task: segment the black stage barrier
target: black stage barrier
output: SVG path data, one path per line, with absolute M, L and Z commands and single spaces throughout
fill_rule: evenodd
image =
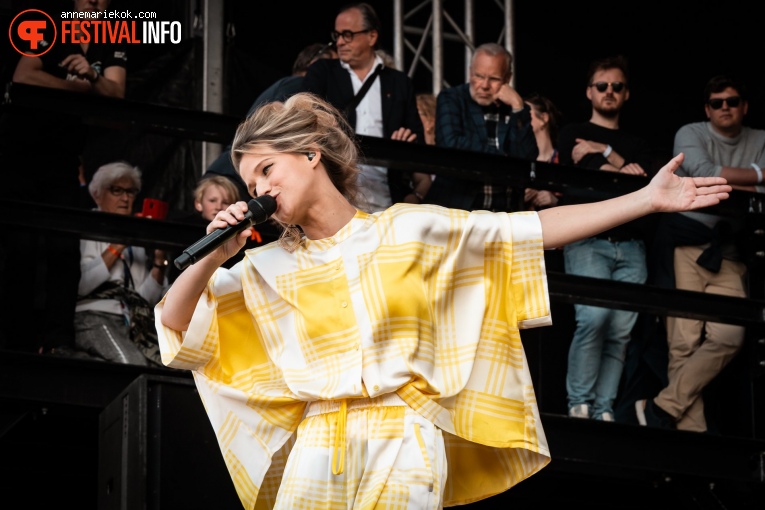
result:
M 80 509 L 240 509 L 210 425 L 189 373 L 165 368 L 148 368 L 10 352 L 0 355 L 0 414 L 4 428 L 0 429 L 0 490 L 0 503 L 35 500 L 23 508 L 43 508 L 75 502 Z M 671 500 L 681 508 L 755 509 L 764 496 L 763 475 L 765 471 L 765 440 L 662 430 L 628 424 L 596 422 L 542 412 L 542 420 L 553 457 L 549 466 L 509 491 L 462 508 L 489 510 L 507 505 L 553 503 L 600 509 L 628 509 L 663 508 Z M 705 506 L 700 502 L 716 500 L 726 506 Z

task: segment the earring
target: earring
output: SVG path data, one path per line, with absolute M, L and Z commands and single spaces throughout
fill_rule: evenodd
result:
M 307 155 L 308 160 L 311 161 L 312 161 L 316 154 L 315 152 L 308 152 Z

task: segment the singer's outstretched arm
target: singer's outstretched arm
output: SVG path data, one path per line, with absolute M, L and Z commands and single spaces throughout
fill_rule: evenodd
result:
M 546 249 L 559 247 L 594 235 L 619 225 L 651 213 L 685 211 L 712 206 L 727 198 L 732 188 L 720 177 L 679 177 L 674 173 L 681 165 L 684 157 L 682 153 L 676 156 L 657 173 L 648 185 L 634 192 L 611 199 L 592 203 L 555 207 L 538 211 L 542 226 L 544 245 Z
M 161 318 L 162 324 L 178 331 L 186 331 L 189 325 L 199 298 L 213 274 L 223 263 L 241 250 L 252 233 L 252 229 L 248 228 L 183 271 L 174 282 L 166 295 Z M 244 219 L 247 211 L 247 203 L 242 201 L 217 214 L 215 218 L 207 227 L 207 234 L 217 229 L 223 229 L 230 225 L 235 225 Z

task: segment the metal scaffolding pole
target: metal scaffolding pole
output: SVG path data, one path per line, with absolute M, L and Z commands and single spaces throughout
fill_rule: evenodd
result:
M 223 110 L 223 90 L 222 75 L 224 22 L 223 17 L 223 2 L 211 0 L 205 0 L 203 9 L 203 73 L 202 110 L 221 114 Z M 202 145 L 202 169 L 206 169 L 219 156 L 222 145 L 205 141 Z
M 515 35 L 512 21 L 513 5 L 513 0 L 505 0 L 503 10 L 505 19 L 504 22 L 505 47 L 515 58 Z M 515 88 L 515 72 L 512 73 L 510 85 Z
M 407 11 L 406 0 L 394 0 L 394 57 L 398 68 L 406 71 L 412 78 L 420 65 L 432 73 L 432 92 L 437 95 L 442 88 L 449 86 L 445 78 L 445 62 L 454 65 L 457 61 L 446 57 L 444 41 L 456 41 L 464 44 L 464 81 L 469 80 L 469 65 L 475 46 L 475 31 L 476 19 L 482 16 L 497 17 L 496 7 L 502 12 L 503 26 L 497 38 L 498 43 L 503 45 L 514 55 L 514 34 L 512 21 L 513 5 L 512 0 L 495 0 L 491 2 L 476 2 L 472 0 L 463 0 L 463 22 L 461 26 L 449 13 L 446 7 L 450 0 L 419 0 Z M 427 42 L 431 43 L 431 59 L 429 62 L 424 53 Z M 421 13 L 430 6 L 430 13 L 426 20 Z M 419 39 L 413 43 L 407 36 Z M 475 12 L 480 6 L 481 12 Z M 419 20 L 415 21 L 419 13 Z M 406 57 L 411 54 L 411 59 Z
M 473 41 L 475 41 L 474 14 L 474 6 L 472 0 L 464 0 L 464 19 L 465 17 L 464 28 L 465 34 L 467 39 L 470 43 L 465 46 L 464 65 L 464 71 L 465 81 L 468 81 L 470 74 L 470 63 L 474 48 Z
M 443 11 L 443 0 L 433 0 L 432 5 L 433 5 L 432 16 L 433 21 L 432 38 L 432 50 L 433 69 L 432 74 L 433 78 L 432 82 L 433 92 L 436 96 L 440 91 L 443 81 L 443 19 L 442 15 Z

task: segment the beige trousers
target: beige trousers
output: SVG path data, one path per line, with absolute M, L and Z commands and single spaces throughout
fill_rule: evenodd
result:
M 733 358 L 743 345 L 745 330 L 742 326 L 675 317 L 667 317 L 667 337 L 669 353 L 668 366 L 668 384 L 655 399 L 656 404 L 676 418 L 677 429 L 703 432 L 707 430 L 701 393 L 705 386 L 714 379 Z M 696 261 L 704 247 L 692 246 L 676 247 L 674 261 L 676 287 L 680 289 L 738 297 L 746 297 L 745 279 L 746 267 L 743 263 L 724 259 L 720 270 L 717 274 L 698 265 Z

